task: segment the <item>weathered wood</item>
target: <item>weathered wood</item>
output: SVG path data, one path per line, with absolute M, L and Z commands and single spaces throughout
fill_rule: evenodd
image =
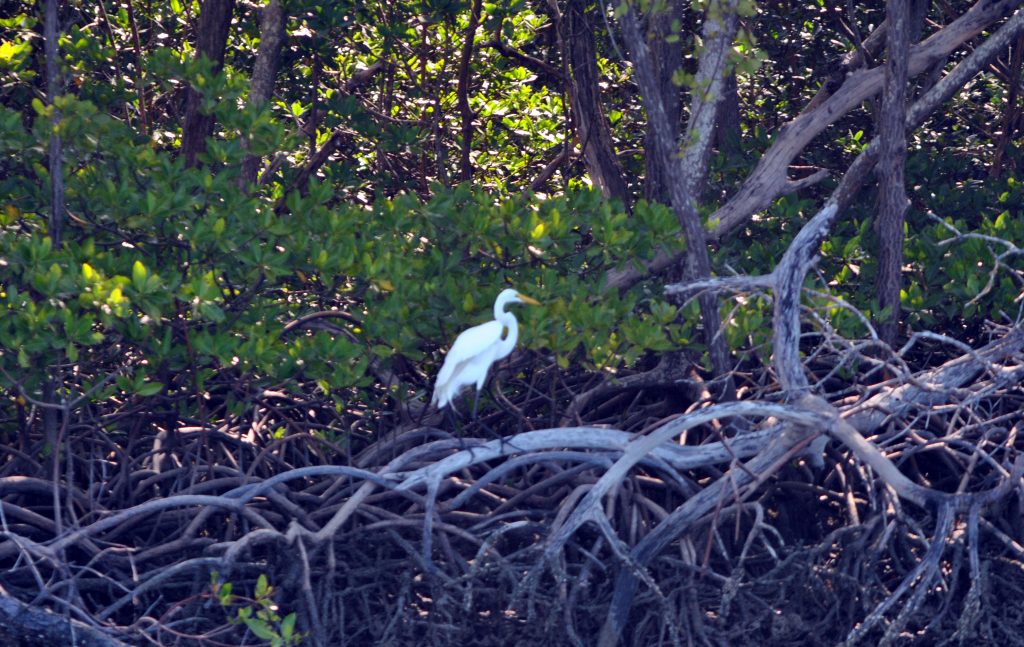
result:
M 114 638 L 91 626 L 43 608 L 30 606 L 0 593 L 0 644 L 24 647 L 53 647 L 67 645 L 76 645 L 80 647 L 128 647 L 128 644 Z

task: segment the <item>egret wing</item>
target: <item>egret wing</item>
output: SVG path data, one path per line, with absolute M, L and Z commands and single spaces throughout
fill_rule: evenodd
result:
M 492 347 L 502 340 L 504 333 L 504 327 L 500 322 L 491 321 L 467 329 L 458 336 L 449 350 L 435 381 L 435 389 L 432 400 L 443 405 L 450 400 L 461 387 L 478 381 L 476 375 L 463 375 L 466 368 L 482 357 L 492 358 Z M 489 368 L 489 364 L 482 369 Z
M 492 345 L 500 341 L 503 334 L 503 325 L 496 321 L 491 321 L 470 328 L 462 332 L 456 339 L 447 353 L 441 369 L 438 374 L 436 384 L 447 383 L 455 373 L 458 366 L 473 359 L 480 354 L 486 351 Z

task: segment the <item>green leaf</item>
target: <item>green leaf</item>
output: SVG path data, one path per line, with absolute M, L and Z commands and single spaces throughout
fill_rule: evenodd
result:
M 160 383 L 150 382 L 142 385 L 136 390 L 137 394 L 146 397 L 155 395 L 163 389 L 163 385 Z
M 276 637 L 276 634 L 271 626 L 266 621 L 252 618 L 246 618 L 245 621 L 246 626 L 259 638 L 265 640 L 270 640 Z
M 201 303 L 198 307 L 201 314 L 205 317 L 216 323 L 221 323 L 225 321 L 226 315 L 222 308 L 212 303 Z
M 143 291 L 146 284 L 146 280 L 148 272 L 145 266 L 138 260 L 136 260 L 133 265 L 132 270 L 132 281 L 136 290 Z
M 89 263 L 82 263 L 82 270 L 83 278 L 89 283 L 94 283 L 100 280 L 100 277 L 98 273 Z
M 294 629 L 296 620 L 296 612 L 291 612 L 283 620 L 281 624 L 281 635 L 286 641 L 290 641 L 294 633 Z
M 0 63 L 6 66 L 11 66 L 14 58 L 19 51 L 19 47 L 14 42 L 4 40 L 0 45 Z
M 230 582 L 226 582 L 222 584 L 217 592 L 218 598 L 222 606 L 227 606 L 232 604 L 233 598 L 232 592 L 233 590 L 233 584 Z

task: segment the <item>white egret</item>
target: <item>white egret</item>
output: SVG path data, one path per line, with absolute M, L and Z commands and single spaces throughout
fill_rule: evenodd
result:
M 477 389 L 472 413 L 475 418 L 480 393 L 492 364 L 510 354 L 518 339 L 518 322 L 513 314 L 504 310 L 508 304 L 523 303 L 540 306 L 539 302 L 512 289 L 504 289 L 494 302 L 494 320 L 470 328 L 458 335 L 447 354 L 435 382 L 431 403 L 441 408 L 450 405 L 454 408 L 453 400 L 463 387 L 475 384 Z

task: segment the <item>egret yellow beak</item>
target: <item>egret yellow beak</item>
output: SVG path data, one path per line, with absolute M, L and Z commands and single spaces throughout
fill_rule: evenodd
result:
M 524 295 L 518 292 L 517 295 L 518 299 L 524 303 L 537 306 L 542 305 L 538 301 L 528 296 Z

